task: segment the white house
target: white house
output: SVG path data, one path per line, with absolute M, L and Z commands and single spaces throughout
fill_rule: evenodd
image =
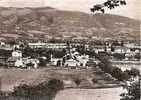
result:
M 8 64 L 9 67 L 15 67 L 13 66 L 18 67 L 24 67 L 24 66 L 22 58 L 18 57 L 12 57 L 8 58 L 8 62 L 7 60 Z
M 20 45 L 13 45 L 13 49 L 19 49 L 20 47 Z
M 0 46 L 5 46 L 5 42 L 0 41 Z
M 38 59 L 27 58 L 23 58 L 23 62 L 24 66 L 36 68 L 38 67 L 39 61 Z M 29 64 L 33 64 L 33 66 L 26 66 Z
M 76 52 L 72 52 L 71 55 L 72 58 L 66 60 L 64 66 L 77 67 L 86 67 L 87 61 L 88 63 L 89 56 L 87 55 L 80 55 L 78 52 L 74 51 Z
M 86 67 L 88 65 L 86 65 L 89 59 L 89 56 L 87 55 L 83 55 L 78 57 L 77 58 L 79 62 L 81 67 Z
M 46 43 L 38 42 L 36 43 L 28 43 L 28 46 L 31 48 L 45 48 L 46 47 Z
M 58 58 L 51 58 L 51 65 L 56 66 L 57 66 L 58 61 L 60 61 L 61 64 L 62 59 Z
M 114 51 L 114 53 L 126 53 L 127 49 L 128 48 L 122 47 L 116 47 Z
M 94 49 L 95 53 L 104 52 L 105 52 L 105 47 L 103 46 L 95 46 Z
M 16 50 L 12 52 L 12 57 L 22 57 L 22 52 L 18 50 Z
M 20 58 L 16 60 L 14 66 L 19 67 L 24 67 L 23 60 Z
M 55 49 L 67 48 L 67 44 L 65 43 L 46 43 L 42 42 L 38 42 L 36 43 L 28 43 L 28 46 L 32 48 L 42 48 Z
M 76 67 L 80 66 L 80 63 L 77 61 L 73 59 L 68 59 L 70 60 L 66 60 L 66 63 L 65 61 L 64 66 L 69 67 Z
M 17 67 L 23 66 L 22 56 L 22 52 L 18 50 L 16 50 L 12 52 L 12 56 L 8 58 L 7 62 L 8 60 L 8 65 L 12 67 L 16 66 Z

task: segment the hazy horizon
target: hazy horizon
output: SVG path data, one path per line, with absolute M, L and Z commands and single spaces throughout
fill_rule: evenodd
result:
M 56 0 L 1 0 L 0 2 L 0 6 L 3 7 L 48 7 L 46 6 L 56 8 L 62 10 L 68 10 L 79 11 L 83 12 L 90 13 L 90 9 L 93 5 L 94 4 L 100 3 L 106 0 L 60 0 L 62 1 Z M 127 1 L 127 5 L 125 6 L 121 6 L 116 8 L 112 10 L 107 9 L 106 12 L 106 13 L 110 14 L 114 14 L 127 17 L 133 18 L 139 20 L 141 20 L 140 18 L 141 14 L 141 7 L 140 9 L 141 1 L 139 0 L 125 0 Z

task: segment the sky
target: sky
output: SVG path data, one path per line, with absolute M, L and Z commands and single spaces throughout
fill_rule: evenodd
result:
M 93 5 L 94 4 L 101 3 L 107 0 L 1 0 L 0 2 L 0 6 L 9 7 L 37 7 L 48 6 L 63 10 L 67 10 L 80 11 L 88 13 L 90 13 L 90 9 Z M 126 0 L 127 4 L 126 6 L 121 6 L 116 8 L 112 10 L 109 10 L 107 9 L 106 13 L 114 14 L 128 17 L 136 19 L 141 20 L 140 18 L 141 16 L 141 0 Z

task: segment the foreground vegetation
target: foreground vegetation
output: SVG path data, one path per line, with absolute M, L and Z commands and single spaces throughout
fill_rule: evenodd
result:
M 47 83 L 46 81 L 34 86 L 26 85 L 27 84 L 22 84 L 17 87 L 14 88 L 14 91 L 8 94 L 6 93 L 1 93 L 0 100 L 53 100 L 53 99 L 59 91 L 64 89 L 64 85 L 62 81 L 55 79 L 51 79 L 53 80 L 49 80 Z

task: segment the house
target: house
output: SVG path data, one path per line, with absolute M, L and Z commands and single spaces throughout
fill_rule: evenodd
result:
M 73 59 L 68 59 L 70 60 L 66 60 L 64 64 L 65 67 L 76 67 L 80 66 L 80 65 L 79 61 L 77 61 Z
M 38 42 L 34 43 L 28 43 L 28 45 L 29 47 L 34 49 L 35 48 L 45 48 L 46 47 L 46 43 Z
M 1 47 L 5 46 L 5 42 L 0 41 L 0 47 Z
M 61 67 L 62 63 L 62 59 L 58 58 L 51 58 L 51 65 L 54 66 L 60 65 Z
M 106 47 L 104 46 L 95 46 L 94 49 L 95 53 L 104 52 L 105 52 Z
M 12 57 L 22 57 L 22 52 L 18 50 L 14 50 L 12 53 Z
M 24 67 L 24 65 L 22 59 L 23 58 L 17 57 L 10 57 L 9 59 L 8 57 L 7 64 L 8 62 L 8 67 Z
M 69 59 L 65 59 L 67 60 L 65 61 L 64 66 L 73 67 L 84 67 L 88 66 L 86 65 L 89 58 L 89 56 L 87 55 L 80 55 L 78 52 L 74 51 L 72 53 L 71 51 L 70 58 Z M 67 56 L 68 56 L 68 55 L 67 54 Z
M 122 54 L 126 53 L 127 49 L 128 48 L 124 47 L 119 46 L 114 48 L 114 52 L 112 53 L 118 53 Z
M 12 56 L 8 58 L 7 62 L 9 67 L 14 67 L 14 66 L 18 67 L 23 66 L 22 56 L 22 52 L 18 50 L 16 50 L 12 52 Z
M 55 49 L 60 49 L 67 48 L 67 44 L 65 43 L 47 43 L 41 42 L 38 42 L 34 43 L 28 43 L 28 45 L 29 47 L 34 49 L 35 48 L 42 48 Z
M 77 58 L 79 62 L 81 67 L 86 67 L 87 65 L 88 59 L 89 61 L 89 56 L 87 55 L 80 55 L 82 56 L 78 56 Z
M 40 63 L 38 59 L 35 59 L 27 57 L 26 58 L 22 58 L 23 62 L 24 65 L 22 66 L 28 67 L 37 68 L 39 64 Z
M 22 52 L 18 50 L 16 50 L 12 52 L 12 56 L 8 58 L 7 62 L 9 67 L 19 67 L 23 68 L 26 67 L 30 67 L 37 68 L 39 63 L 39 60 L 37 59 L 27 58 L 23 58 L 22 56 Z M 28 66 L 31 65 L 33 66 Z
M 60 58 L 53 58 L 53 55 L 51 55 L 51 65 L 54 66 L 58 66 L 56 65 L 61 66 L 62 66 L 62 59 Z
M 47 43 L 46 46 L 46 48 L 51 49 L 62 49 L 67 48 L 67 44 L 65 43 Z
M 16 49 L 20 49 L 20 45 L 16 44 L 17 45 L 13 45 L 13 50 Z

